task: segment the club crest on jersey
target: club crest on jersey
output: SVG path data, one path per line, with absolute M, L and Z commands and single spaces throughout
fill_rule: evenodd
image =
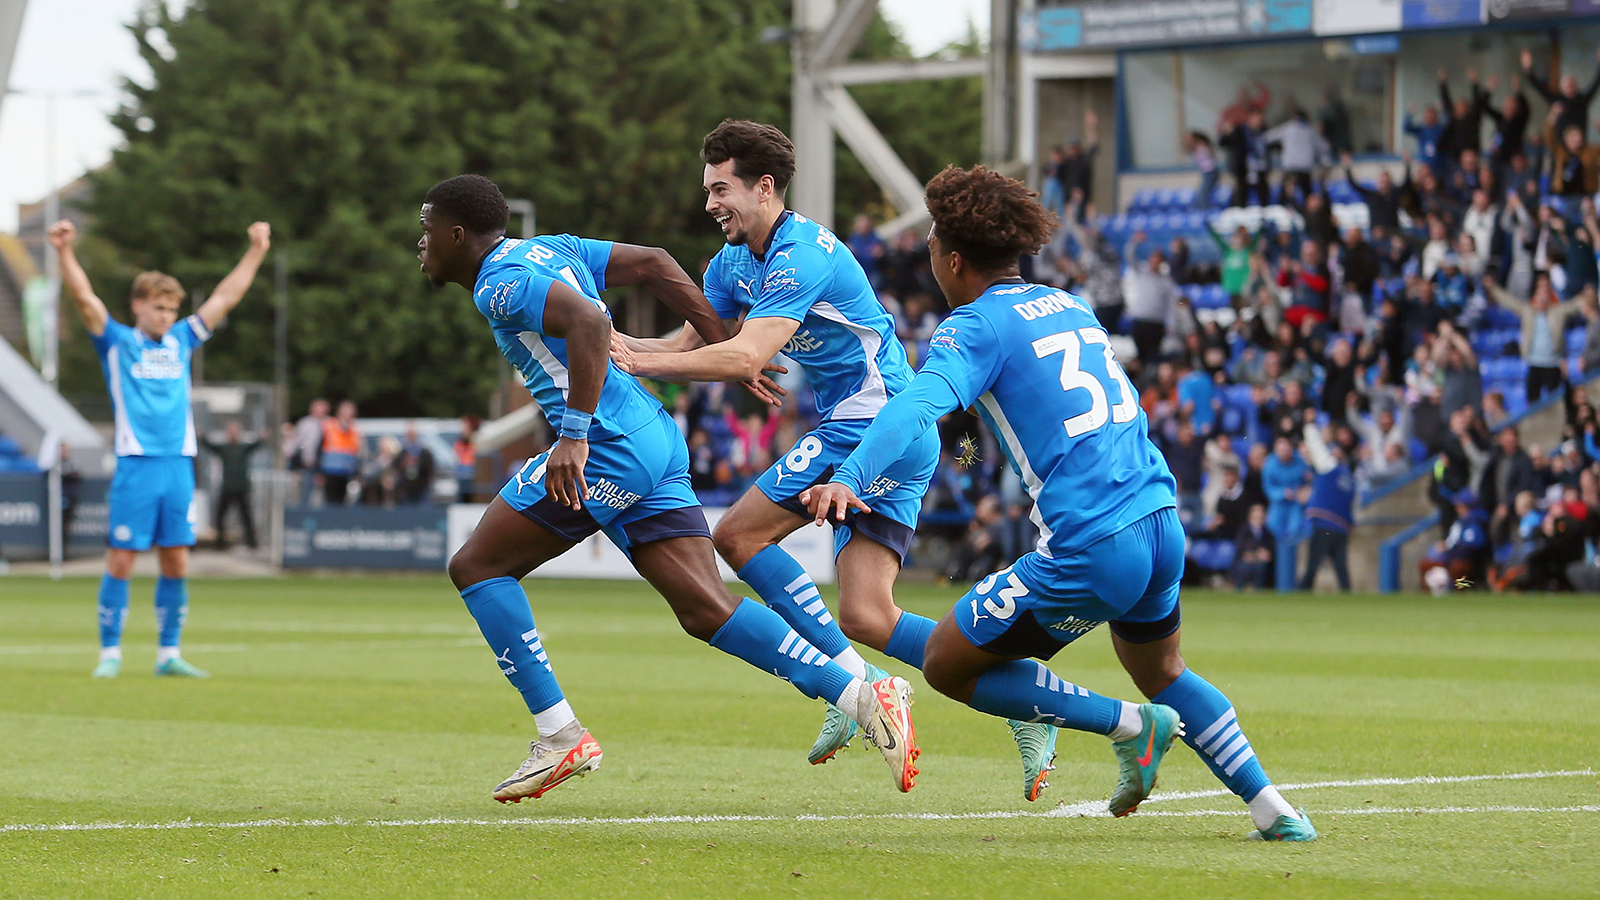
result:
M 176 350 L 168 346 L 142 348 L 140 360 L 131 364 L 130 373 L 133 378 L 152 380 L 172 380 L 182 378 L 185 370 Z
M 815 337 L 807 330 L 801 330 L 796 332 L 784 346 L 782 352 L 787 354 L 797 352 L 813 352 L 822 349 L 825 342 Z

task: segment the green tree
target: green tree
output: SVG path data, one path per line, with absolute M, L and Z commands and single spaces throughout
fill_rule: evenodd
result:
M 416 269 L 417 205 L 430 184 L 466 170 L 489 174 L 511 195 L 537 202 L 541 228 L 664 245 L 688 261 L 715 248 L 715 229 L 700 209 L 698 138 L 725 114 L 782 120 L 788 77 L 787 50 L 758 41 L 759 31 L 788 17 L 784 0 L 684 0 L 509 3 L 495 0 L 206 0 L 176 18 L 156 3 L 131 28 L 154 75 L 148 85 L 129 85 L 130 101 L 115 120 L 128 143 L 95 178 L 94 213 L 98 240 L 110 246 L 99 281 L 123 287 L 136 268 L 162 268 L 196 288 L 214 284 L 242 252 L 244 225 L 262 217 L 275 223 L 275 248 L 291 258 L 292 395 L 296 408 L 315 394 L 356 398 L 368 414 L 447 415 L 482 410 L 503 368 L 478 314 L 462 293 L 431 291 Z M 268 379 L 272 370 L 270 278 L 265 276 L 208 349 L 205 375 L 213 379 Z
M 313 395 L 356 399 L 370 415 L 450 415 L 482 411 L 505 370 L 480 318 L 463 293 L 429 289 L 414 258 L 420 197 L 436 181 L 468 170 L 492 176 L 508 195 L 536 201 L 540 228 L 667 247 L 691 271 L 720 245 L 720 236 L 701 206 L 699 139 L 725 115 L 787 124 L 791 69 L 788 46 L 760 40 L 762 30 L 790 23 L 791 0 L 194 0 L 179 17 L 152 3 L 129 28 L 153 74 L 147 84 L 128 84 L 129 101 L 114 119 L 127 142 L 93 178 L 93 228 L 85 256 L 98 286 L 118 310 L 134 271 L 159 267 L 201 292 L 215 284 L 243 252 L 245 225 L 259 218 L 274 223 L 274 249 L 290 257 L 291 408 L 300 409 Z M 919 177 L 929 178 L 946 162 L 977 158 L 978 93 L 972 83 L 943 82 L 859 88 L 856 95 Z M 250 295 L 207 347 L 204 373 L 211 380 L 270 380 L 273 370 L 271 260 Z M 846 215 L 880 201 L 880 193 L 846 151 L 841 150 L 839 207 Z M 68 392 L 100 392 L 92 351 L 84 340 L 68 346 Z M 880 20 L 869 33 L 864 52 L 880 58 L 910 54 Z

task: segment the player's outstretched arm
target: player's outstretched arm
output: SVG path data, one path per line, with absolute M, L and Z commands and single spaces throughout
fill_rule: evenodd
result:
M 566 415 L 558 427 L 560 437 L 548 458 L 546 480 L 550 498 L 573 509 L 581 509 L 581 501 L 590 496 L 583 474 L 588 455 L 588 434 L 591 417 L 599 402 L 609 364 L 612 332 L 610 319 L 591 301 L 560 281 L 552 281 L 546 299 L 542 325 L 545 334 L 566 341 L 569 381 Z
M 723 342 L 708 345 L 688 352 L 666 353 L 636 353 L 618 361 L 619 365 L 632 374 L 668 380 L 707 381 L 749 381 L 759 378 L 772 360 L 798 329 L 799 321 L 782 317 L 761 317 L 745 320 L 737 335 Z
M 270 245 L 270 225 L 265 222 L 255 222 L 249 228 L 250 247 L 232 271 L 219 283 L 210 296 L 201 306 L 197 313 L 208 329 L 213 329 L 237 306 L 250 286 Z
M 105 331 L 109 317 L 106 307 L 94 292 L 87 276 L 75 256 L 74 247 L 77 237 L 76 227 L 69 221 L 63 220 L 51 226 L 48 233 L 48 239 L 58 254 L 62 284 L 73 303 L 89 334 L 93 337 L 99 337 Z
M 712 308 L 699 288 L 667 251 L 661 248 L 614 243 L 605 274 L 606 284 L 610 286 L 643 285 L 661 302 L 684 318 L 703 343 L 710 344 L 727 340 L 730 336 L 729 329 Z

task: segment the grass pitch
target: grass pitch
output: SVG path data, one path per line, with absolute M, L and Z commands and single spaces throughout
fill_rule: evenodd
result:
M 917 686 L 923 774 L 911 795 L 897 795 L 879 756 L 855 748 L 822 768 L 804 762 L 823 710 L 783 684 L 680 634 L 664 604 L 640 584 L 528 580 L 542 636 L 571 701 L 607 752 L 600 772 L 516 807 L 493 804 L 488 793 L 523 758 L 533 724 L 443 577 L 195 582 L 185 654 L 215 675 L 207 681 L 154 680 L 150 581 L 135 582 L 122 678 L 93 682 L 95 582 L 0 579 L 0 897 L 445 896 L 703 897 L 747 895 L 989 897 L 1383 897 L 1594 896 L 1600 888 L 1600 780 L 1594 712 L 1600 705 L 1600 602 L 1574 597 L 1296 597 L 1191 593 L 1185 599 L 1188 662 L 1229 693 L 1268 773 L 1312 816 L 1324 838 L 1308 847 L 1243 842 L 1250 820 L 1186 748 L 1174 748 L 1157 795 L 1129 820 L 1097 817 L 1117 773 L 1105 739 L 1064 732 L 1051 789 L 1038 805 L 1021 800 L 1021 771 L 1004 725 L 940 697 L 895 663 Z M 1133 695 L 1100 631 L 1058 655 L 1054 670 L 1102 693 Z M 907 585 L 901 602 L 922 614 L 943 615 L 959 592 Z

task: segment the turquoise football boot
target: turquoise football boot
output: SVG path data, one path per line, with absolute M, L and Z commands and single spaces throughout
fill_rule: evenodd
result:
M 1112 743 L 1119 764 L 1120 772 L 1119 782 L 1109 804 L 1112 816 L 1121 817 L 1132 814 L 1154 789 L 1158 770 L 1165 755 L 1177 737 L 1183 734 L 1183 726 L 1177 711 L 1166 705 L 1147 703 L 1139 706 L 1143 727 L 1137 737 Z
M 1058 734 L 1058 728 L 1048 724 L 1007 720 L 1020 753 L 1024 769 L 1023 794 L 1027 801 L 1036 801 L 1048 786 L 1047 774 L 1055 769 L 1056 745 Z
M 116 678 L 120 674 L 121 658 L 107 658 L 99 661 L 92 673 L 92 678 Z
M 859 730 L 857 723 L 830 702 L 827 706 L 823 728 L 807 756 L 811 764 L 820 765 L 832 759 L 838 751 L 847 747 Z M 869 685 L 888 676 L 886 672 L 867 662 L 866 667 L 867 676 L 865 682 Z
M 155 666 L 154 674 L 159 677 L 168 676 L 176 677 L 203 678 L 209 677 L 209 673 L 193 665 L 180 657 L 175 657 Z
M 1318 833 L 1303 809 L 1297 809 L 1298 817 L 1279 815 L 1271 826 L 1263 831 L 1252 831 L 1248 836 L 1252 840 L 1295 842 L 1311 842 L 1317 839 Z

